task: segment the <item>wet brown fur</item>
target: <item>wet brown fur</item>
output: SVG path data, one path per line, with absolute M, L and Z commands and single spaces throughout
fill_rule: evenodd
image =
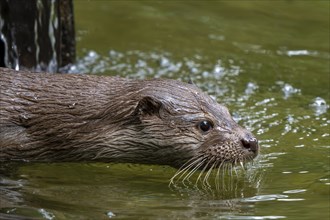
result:
M 204 164 L 208 161 L 213 161 L 219 165 L 224 162 L 236 163 L 254 158 L 258 152 L 257 148 L 252 151 L 244 147 L 241 142 L 242 138 L 254 139 L 253 135 L 233 121 L 226 107 L 219 104 L 195 86 L 177 81 L 156 79 L 150 80 L 132 80 L 123 78 L 83 75 L 34 73 L 17 71 L 0 68 L 0 161 L 16 160 L 39 161 L 89 161 L 124 162 L 150 164 L 161 164 L 179 167 L 191 159 L 204 158 Z M 214 127 L 208 132 L 202 132 L 198 125 L 202 120 L 210 120 Z

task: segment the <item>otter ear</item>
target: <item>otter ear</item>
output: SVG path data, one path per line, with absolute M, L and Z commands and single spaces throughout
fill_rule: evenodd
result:
M 158 100 L 153 97 L 147 96 L 145 97 L 143 97 L 139 102 L 134 112 L 134 115 L 139 116 L 156 115 L 159 117 L 159 112 L 162 105 L 162 103 Z

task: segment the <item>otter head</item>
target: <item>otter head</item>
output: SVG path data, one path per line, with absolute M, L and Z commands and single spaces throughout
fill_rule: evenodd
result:
M 144 154 L 144 162 L 170 165 L 175 167 L 190 166 L 200 169 L 207 169 L 220 166 L 225 163 L 235 164 L 251 160 L 257 156 L 259 148 L 257 139 L 247 130 L 238 125 L 232 118 L 228 110 L 225 106 L 219 104 L 209 96 L 204 93 L 194 85 L 182 83 L 177 81 L 167 81 L 155 80 L 153 81 L 146 81 L 138 95 L 138 103 L 133 113 L 132 113 L 130 122 L 134 129 L 137 133 L 141 147 L 141 153 Z

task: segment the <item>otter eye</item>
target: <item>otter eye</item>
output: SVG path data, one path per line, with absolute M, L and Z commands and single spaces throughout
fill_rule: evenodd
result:
M 207 132 L 213 128 L 213 126 L 211 122 L 206 120 L 199 122 L 198 126 L 201 131 L 206 132 Z

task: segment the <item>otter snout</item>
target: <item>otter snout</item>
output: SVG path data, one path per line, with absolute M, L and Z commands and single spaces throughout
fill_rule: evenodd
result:
M 253 153 L 257 154 L 259 150 L 259 146 L 258 141 L 255 137 L 248 135 L 247 136 L 241 139 L 242 146 L 246 149 L 253 152 Z

